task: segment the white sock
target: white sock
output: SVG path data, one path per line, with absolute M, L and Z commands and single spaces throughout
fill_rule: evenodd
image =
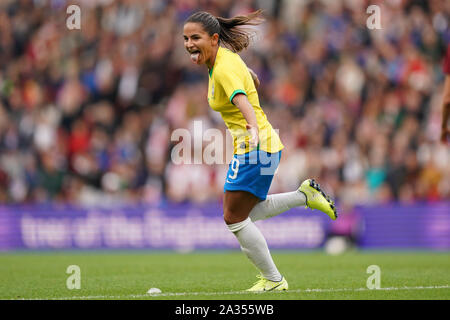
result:
M 234 233 L 240 244 L 241 249 L 266 279 L 273 281 L 281 281 L 282 277 L 274 263 L 271 256 L 265 239 L 263 235 L 249 217 L 245 220 L 238 223 L 227 225 L 230 231 Z
M 304 194 L 297 190 L 296 191 L 276 194 L 274 194 L 267 196 L 266 200 L 260 202 L 256 205 L 254 207 L 249 214 L 249 216 L 252 221 L 263 220 L 280 214 L 292 208 L 306 204 L 306 198 Z

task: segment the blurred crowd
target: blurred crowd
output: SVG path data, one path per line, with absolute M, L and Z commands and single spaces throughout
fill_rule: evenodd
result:
M 224 17 L 248 13 L 260 8 L 264 9 L 265 23 L 254 28 L 255 34 L 251 47 L 240 54 L 246 63 L 258 74 L 261 84 L 258 90 L 261 104 L 274 128 L 278 129 L 285 147 L 280 165 L 269 193 L 292 191 L 306 178 L 315 177 L 331 196 L 346 204 L 375 204 L 392 202 L 437 201 L 450 198 L 450 148 L 439 141 L 443 79 L 442 61 L 449 38 L 450 0 L 417 1 L 399 0 L 372 1 L 354 0 L 168 0 L 96 0 L 74 1 L 54 0 L 1 0 L 0 5 L 0 203 L 32 203 L 53 202 L 89 205 L 107 205 L 136 203 L 197 202 L 221 201 L 231 146 L 218 151 L 223 161 L 217 164 L 174 164 L 170 155 L 179 141 L 171 138 L 175 129 L 184 128 L 193 132 L 193 139 L 202 139 L 201 134 L 194 134 L 194 121 L 201 121 L 202 129 L 218 128 L 227 134 L 220 116 L 207 105 L 207 68 L 193 65 L 184 49 L 182 33 L 183 20 L 199 9 Z M 70 15 L 65 10 L 71 3 L 81 7 L 81 30 L 69 30 L 65 23 Z M 370 15 L 365 11 L 370 4 L 380 5 L 381 29 L 369 29 L 365 23 Z

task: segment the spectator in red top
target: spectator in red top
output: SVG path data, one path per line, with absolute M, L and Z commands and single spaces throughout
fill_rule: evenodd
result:
M 450 44 L 448 44 L 447 49 L 446 55 L 444 61 L 443 70 L 445 74 L 445 81 L 443 94 L 442 119 L 441 141 L 445 143 L 447 142 L 447 139 L 450 133 L 450 130 L 447 125 L 448 120 L 450 113 Z

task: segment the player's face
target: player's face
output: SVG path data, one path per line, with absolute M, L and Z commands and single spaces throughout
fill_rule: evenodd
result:
M 191 59 L 194 63 L 198 65 L 203 64 L 208 64 L 211 60 L 214 49 L 218 42 L 218 34 L 211 36 L 205 31 L 200 23 L 187 22 L 184 26 L 183 35 L 184 39 L 184 43 L 185 49 L 189 52 Z

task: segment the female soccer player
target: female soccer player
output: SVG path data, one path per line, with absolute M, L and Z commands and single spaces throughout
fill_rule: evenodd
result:
M 209 73 L 208 101 L 211 108 L 220 113 L 233 138 L 234 150 L 233 159 L 229 166 L 224 189 L 223 215 L 225 223 L 238 240 L 242 250 L 261 273 L 260 278 L 248 291 L 288 290 L 288 284 L 275 265 L 270 254 L 265 238 L 253 222 L 275 216 L 294 207 L 302 205 L 325 212 L 334 221 L 337 215 L 333 202 L 321 191 L 320 186 L 311 179 L 305 180 L 296 191 L 267 196 L 274 174 L 279 162 L 283 145 L 260 106 L 255 84 L 259 84 L 257 77 L 246 65 L 237 53 L 248 47 L 251 34 L 239 26 L 256 25 L 262 22 L 259 10 L 246 16 L 238 16 L 228 19 L 214 16 L 206 12 L 198 12 L 189 17 L 184 24 L 183 36 L 185 48 L 188 52 L 193 63 L 207 66 Z

